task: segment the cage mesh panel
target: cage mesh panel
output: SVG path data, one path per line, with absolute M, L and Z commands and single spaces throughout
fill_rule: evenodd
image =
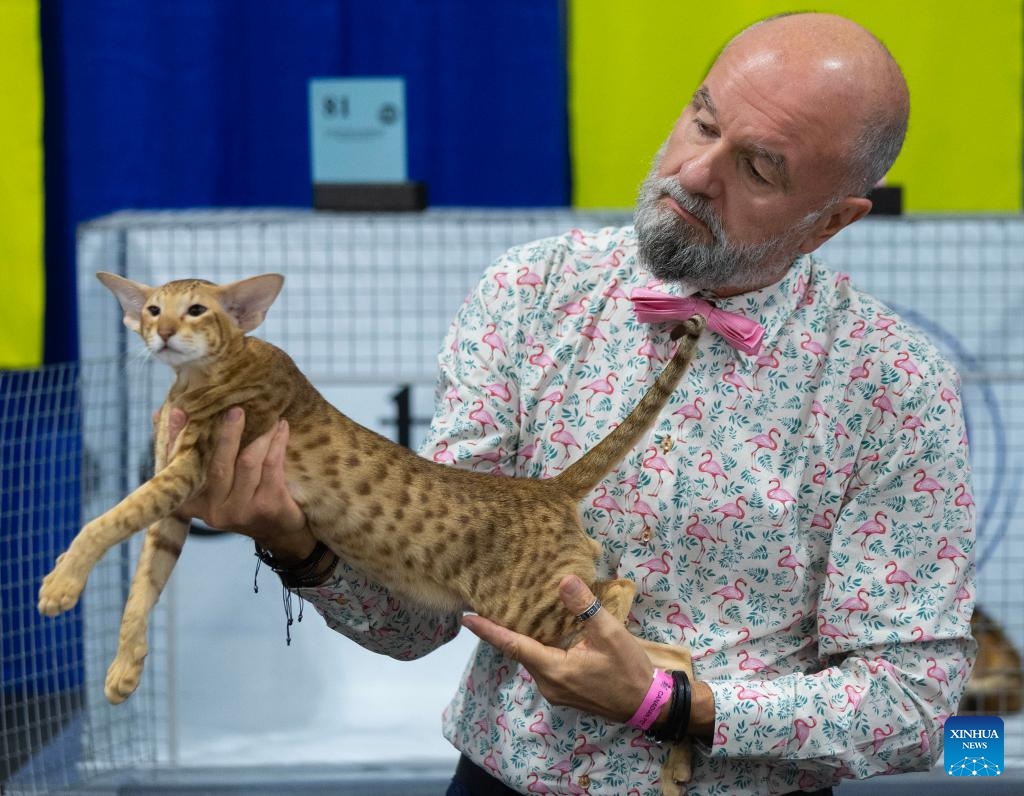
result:
M 102 693 L 106 670 L 116 650 L 119 621 L 137 541 L 111 551 L 92 572 L 79 606 L 59 618 L 41 618 L 34 609 L 38 584 L 83 522 L 117 502 L 138 480 L 138 470 L 125 467 L 125 402 L 115 388 L 123 379 L 125 362 L 109 360 L 47 367 L 27 373 L 0 373 L 0 395 L 4 398 L 0 442 L 4 450 L 4 509 L 0 525 L 5 554 L 0 559 L 0 604 L 3 610 L 3 707 L 0 740 L 4 793 L 57 793 L 102 772 L 155 765 L 167 745 L 166 620 L 162 610 L 156 611 L 146 674 L 137 694 L 121 706 L 109 706 Z
M 583 213 L 557 209 L 532 211 L 433 211 L 421 214 L 319 214 L 301 211 L 122 212 L 82 226 L 78 246 L 82 368 L 44 368 L 11 418 L 12 401 L 4 405 L 4 440 L 32 437 L 46 405 L 79 406 L 81 413 L 81 495 L 56 497 L 56 502 L 81 500 L 83 518 L 104 510 L 140 481 L 149 465 L 149 417 L 170 381 L 167 369 L 144 363 L 139 342 L 123 328 L 116 304 L 92 274 L 107 269 L 150 284 L 196 275 L 221 283 L 272 270 L 287 275 L 286 288 L 257 333 L 287 349 L 313 381 L 325 389 L 351 383 L 433 385 L 437 349 L 455 311 L 487 265 L 509 247 L 578 227 L 590 229 L 629 221 L 624 213 Z M 979 601 L 1020 648 L 1024 643 L 1024 609 L 1018 575 L 1024 562 L 1023 509 L 1018 499 L 1024 467 L 1024 341 L 1015 332 L 1024 304 L 1024 218 L 913 217 L 872 219 L 849 228 L 822 248 L 824 259 L 925 330 L 957 366 L 963 378 L 977 502 Z M 157 608 L 145 683 L 126 704 L 112 709 L 102 697 L 102 680 L 116 644 L 117 624 L 138 542 L 110 552 L 91 577 L 81 611 L 70 619 L 48 620 L 51 636 L 63 622 L 81 621 L 84 641 L 77 646 L 56 636 L 53 644 L 4 626 L 4 665 L 45 652 L 59 700 L 19 704 L 20 713 L 4 712 L 0 746 L 6 760 L 17 760 L 17 749 L 31 749 L 8 784 L 12 792 L 47 792 L 96 772 L 158 765 L 169 757 L 166 616 Z M 0 560 L 0 591 L 5 605 L 28 577 L 34 593 L 41 559 L 47 570 L 60 545 L 32 516 L 58 508 L 33 506 L 32 484 L 16 484 L 2 516 L 4 538 L 15 538 L 22 552 Z M 1024 761 L 1024 734 L 1019 716 L 1006 716 L 1006 760 Z M 79 464 L 57 462 L 32 470 L 32 479 L 64 480 Z M 79 690 L 65 682 L 74 670 L 85 671 Z M 64 728 L 55 739 L 46 735 L 54 723 Z

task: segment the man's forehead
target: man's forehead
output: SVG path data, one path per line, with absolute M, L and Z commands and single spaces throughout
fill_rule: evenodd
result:
M 704 108 L 718 119 L 729 120 L 739 117 L 753 122 L 744 125 L 745 144 L 762 149 L 776 159 L 785 161 L 789 180 L 796 180 L 801 163 L 807 164 L 808 158 L 815 163 L 815 169 L 829 169 L 839 165 L 848 139 L 848 125 L 842 123 L 851 113 L 851 108 L 832 108 L 828 102 L 814 101 L 809 92 L 795 80 L 785 79 L 786 69 L 772 68 L 750 72 L 736 72 L 734 62 L 722 70 L 712 69 L 703 83 L 694 93 L 691 104 L 696 109 Z M 747 108 L 753 108 L 755 112 L 748 114 Z

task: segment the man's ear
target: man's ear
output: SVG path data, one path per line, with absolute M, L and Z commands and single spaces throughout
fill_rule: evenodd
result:
M 872 201 L 865 197 L 859 197 L 849 196 L 829 208 L 807 234 L 800 246 L 800 253 L 807 254 L 815 250 L 844 228 L 866 216 L 872 208 Z

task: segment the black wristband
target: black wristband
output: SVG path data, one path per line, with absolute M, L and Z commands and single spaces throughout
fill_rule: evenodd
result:
M 689 728 L 692 700 L 692 687 L 688 677 L 684 671 L 678 670 L 671 672 L 674 688 L 669 710 L 665 720 L 660 727 L 654 728 L 648 733 L 648 737 L 652 740 L 659 743 L 677 743 L 685 737 Z
M 318 540 L 314 549 L 307 558 L 297 563 L 288 565 L 283 564 L 270 553 L 258 544 L 255 545 L 255 555 L 264 563 L 277 573 L 286 588 L 299 588 L 320 585 L 334 568 L 337 562 L 338 558 L 324 543 Z M 329 566 L 324 566 L 324 560 L 330 558 Z

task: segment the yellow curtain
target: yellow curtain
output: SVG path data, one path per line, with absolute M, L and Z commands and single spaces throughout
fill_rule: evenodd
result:
M 42 129 L 43 117 L 38 0 L 0 0 L 0 155 L 3 165 L 0 169 L 0 304 L 0 369 L 31 368 L 41 365 L 43 353 L 45 273 L 43 255 L 43 152 Z
M 825 0 L 814 5 L 815 10 L 835 12 L 861 23 L 882 39 L 900 62 L 911 90 L 911 123 L 905 148 L 890 174 L 889 183 L 904 187 L 904 208 L 910 212 L 1021 211 L 1022 188 L 1022 3 L 1018 0 L 935 0 L 909 8 L 889 0 Z M 719 3 L 698 3 L 685 0 L 645 0 L 631 4 L 617 0 L 569 0 L 569 76 L 574 205 L 585 208 L 629 208 L 650 161 L 721 47 L 733 34 L 760 18 L 803 6 L 765 0 L 735 0 Z

